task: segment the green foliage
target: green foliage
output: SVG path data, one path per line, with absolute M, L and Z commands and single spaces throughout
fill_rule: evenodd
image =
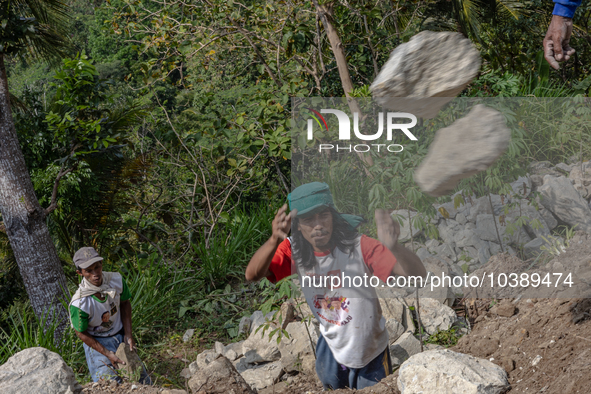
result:
M 268 337 L 270 341 L 274 337 L 278 345 L 284 337 L 289 339 L 289 335 L 286 330 L 280 328 L 283 322 L 280 309 L 283 302 L 301 297 L 301 291 L 294 281 L 297 277 L 297 273 L 282 279 L 275 284 L 270 282 L 265 278 L 259 282 L 259 288 L 261 291 L 261 295 L 264 301 L 261 306 L 261 310 L 264 316 L 273 310 L 276 310 L 271 321 L 276 321 L 279 327 L 272 326 L 270 321 L 268 320 L 256 329 L 256 332 L 262 330 L 262 336 L 268 331 Z M 300 304 L 295 306 L 299 308 Z
M 47 60 L 51 60 L 64 54 L 64 49 L 67 44 L 67 6 L 59 0 L 45 0 L 41 1 L 29 0 L 13 0 L 0 2 L 0 55 L 24 55 L 26 49 L 30 55 Z
M 126 108 L 110 108 L 105 105 L 112 99 L 106 93 L 107 82 L 98 78 L 98 73 L 85 54 L 78 54 L 74 59 L 63 59 L 62 68 L 56 73 L 55 77 L 59 82 L 53 84 L 56 88 L 56 95 L 54 103 L 46 118 L 49 131 L 53 133 L 55 146 L 62 152 L 61 164 L 71 165 L 82 156 L 98 152 L 120 143 L 124 142 L 124 131 L 138 122 L 142 112 L 137 105 L 132 105 Z
M 4 364 L 9 357 L 18 352 L 31 347 L 43 347 L 59 354 L 64 360 L 69 365 L 76 371 L 84 368 L 86 364 L 81 342 L 69 326 L 59 342 L 56 342 L 54 334 L 58 326 L 58 320 L 45 315 L 41 320 L 37 319 L 29 303 L 16 304 L 5 310 L 0 317 L 0 363 Z
M 447 348 L 457 345 L 458 340 L 462 337 L 462 335 L 458 327 L 454 326 L 447 330 L 439 330 L 435 333 L 428 337 L 425 341 L 427 343 L 439 345 L 443 346 Z

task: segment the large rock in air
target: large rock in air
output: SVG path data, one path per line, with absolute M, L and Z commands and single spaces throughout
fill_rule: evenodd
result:
M 238 372 L 232 363 L 226 358 L 222 356 L 214 360 L 204 368 L 197 370 L 188 382 L 188 386 L 193 394 L 199 393 L 216 394 L 237 393 L 252 394 L 256 393 Z
M 415 180 L 423 191 L 433 196 L 441 196 L 451 191 L 460 180 L 487 169 L 507 148 L 512 134 L 505 124 L 504 116 L 499 112 L 483 105 L 475 105 L 465 117 L 457 120 L 451 125 L 438 131 L 437 132 L 426 157 L 415 172 Z
M 402 364 L 399 370 L 398 387 L 402 394 L 442 394 L 446 393 L 453 394 L 459 393 L 466 394 L 502 394 L 510 389 L 507 374 L 504 369 L 487 360 L 478 358 L 444 349 L 436 349 L 414 355 Z
M 544 178 L 544 183 L 538 190 L 541 194 L 541 203 L 559 219 L 571 226 L 577 226 L 576 230 L 581 230 L 591 235 L 591 210 L 585 200 L 574 187 L 570 180 L 565 177 L 554 177 L 548 174 Z
M 26 349 L 14 355 L 8 359 L 6 363 L 0 366 L 0 392 L 3 394 L 20 394 L 24 393 L 49 394 L 76 394 L 81 393 L 82 388 L 77 382 L 73 371 L 64 361 L 61 356 L 42 347 L 35 347 Z
M 424 31 L 412 37 L 408 43 L 401 44 L 394 50 L 371 86 L 373 98 L 381 105 L 389 109 L 400 112 L 409 112 L 418 117 L 431 118 L 437 114 L 441 107 L 458 95 L 477 74 L 481 63 L 479 52 L 470 41 L 458 33 Z

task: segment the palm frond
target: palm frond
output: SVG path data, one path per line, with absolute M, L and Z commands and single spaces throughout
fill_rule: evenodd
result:
M 511 0 L 496 0 L 496 10 L 497 14 L 503 16 L 501 17 L 518 19 L 523 16 L 527 16 L 529 14 L 528 9 L 529 1 Z
M 0 33 L 3 43 L 0 52 L 6 54 L 20 54 L 24 52 L 33 57 L 42 59 L 51 63 L 55 63 L 56 59 L 65 55 L 70 46 L 67 38 L 69 25 L 68 7 L 64 2 L 57 0 L 13 0 L 0 2 L 0 19 L 3 28 Z

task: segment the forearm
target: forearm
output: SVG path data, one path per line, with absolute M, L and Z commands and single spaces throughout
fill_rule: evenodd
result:
M 132 313 L 131 302 L 128 300 L 120 302 L 121 316 L 124 332 L 127 337 L 132 337 Z
M 397 268 L 396 265 L 393 273 L 408 276 L 418 276 L 425 277 L 427 273 L 425 268 L 420 259 L 417 255 L 397 242 L 393 245 L 387 245 L 396 258 L 397 262 Z
M 555 6 L 553 11 L 553 15 L 559 16 L 572 19 L 576 10 L 581 3 L 581 0 L 554 0 Z
M 87 333 L 86 331 L 82 332 L 75 331 L 77 336 L 88 346 L 98 352 L 108 357 L 108 350 L 92 336 Z
M 246 269 L 245 276 L 248 281 L 257 281 L 269 275 L 270 274 L 269 267 L 276 251 L 281 241 L 278 237 L 271 236 L 256 252 L 251 259 Z

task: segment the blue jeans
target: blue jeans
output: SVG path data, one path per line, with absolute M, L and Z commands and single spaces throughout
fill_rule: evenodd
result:
M 361 389 L 372 386 L 390 374 L 392 369 L 391 361 L 388 347 L 379 355 L 363 368 L 350 368 L 340 364 L 335 360 L 329 347 L 322 335 L 320 335 L 317 343 L 316 352 L 316 372 L 325 389 L 329 389 L 336 390 L 342 388 Z
M 120 383 L 124 382 L 117 374 L 113 366 L 108 358 L 85 344 L 83 344 L 87 363 L 92 379 L 95 383 L 101 378 L 108 380 L 115 380 Z M 124 336 L 121 332 L 109 337 L 103 337 L 93 336 L 93 338 L 104 346 L 106 350 L 116 352 L 118 347 L 124 340 Z M 152 384 L 151 379 L 144 366 L 140 378 L 139 383 L 150 385 Z

